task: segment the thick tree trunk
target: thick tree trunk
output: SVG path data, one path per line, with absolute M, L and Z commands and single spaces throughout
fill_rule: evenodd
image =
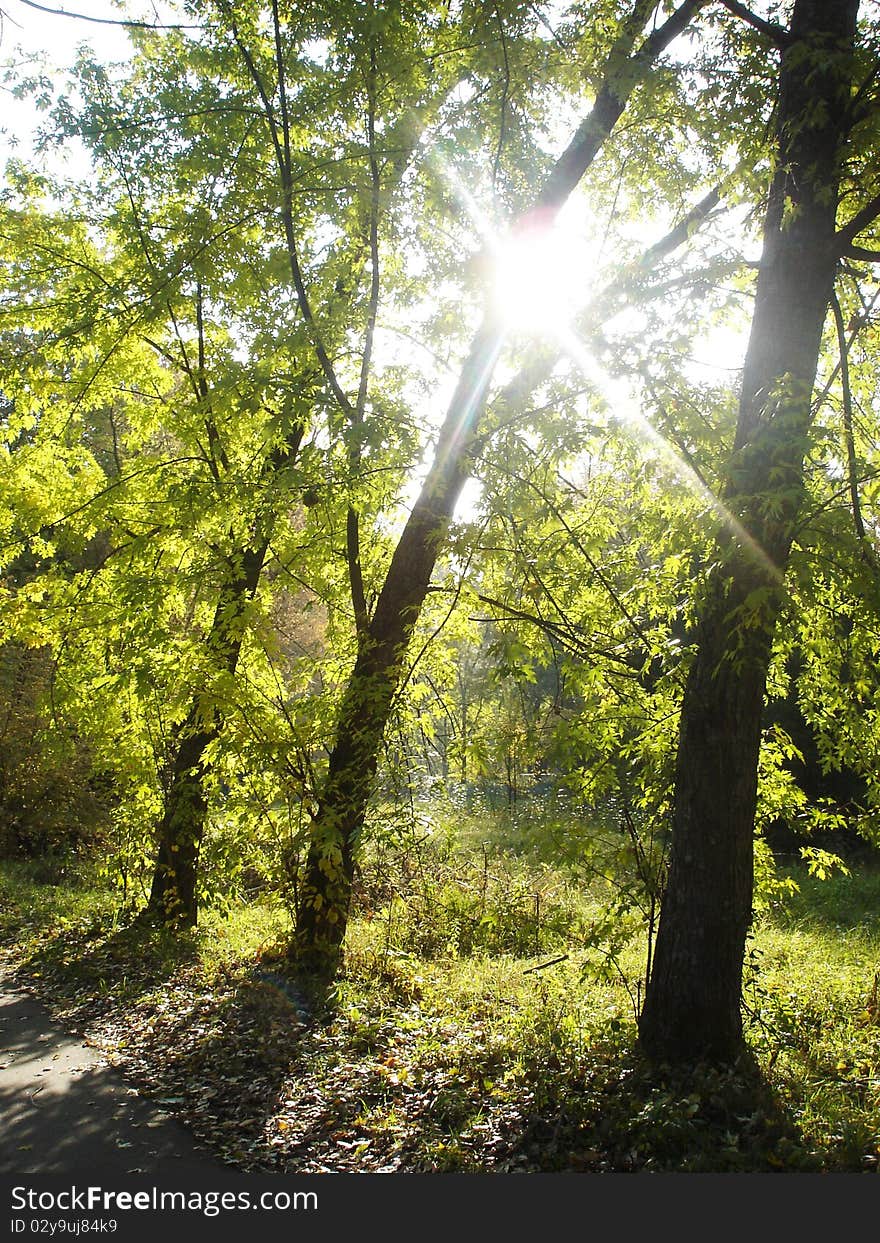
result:
M 163 816 L 158 829 L 158 847 L 147 914 L 159 922 L 194 926 L 197 919 L 198 858 L 207 815 L 208 805 L 205 789 L 205 752 L 222 728 L 223 712 L 220 704 L 203 705 L 202 696 L 195 694 L 186 720 L 175 730 L 172 773 Z M 269 542 L 263 539 L 257 547 L 246 549 L 230 570 L 222 586 L 206 645 L 213 671 L 235 674 L 242 643 L 242 613 L 255 594 Z
M 762 709 L 774 631 L 783 600 L 783 581 L 803 489 L 803 466 L 811 417 L 811 399 L 824 321 L 833 290 L 839 170 L 845 142 L 858 0 L 795 0 L 789 40 L 782 57 L 777 122 L 778 169 L 770 193 L 752 327 L 745 365 L 736 439 L 722 500 L 738 526 L 719 540 L 717 566 L 708 583 L 696 630 L 696 649 L 683 700 L 676 770 L 670 868 L 640 1031 L 641 1044 L 654 1059 L 733 1061 L 744 1049 L 740 1005 L 745 940 L 752 916 L 753 840 Z
M 407 645 L 420 612 L 457 498 L 470 470 L 477 429 L 503 339 L 503 326 L 488 313 L 472 344 L 442 428 L 431 470 L 398 544 L 344 696 L 326 776 L 311 829 L 309 850 L 298 893 L 297 926 L 291 953 L 299 969 L 329 979 L 336 973 L 347 923 L 356 850 L 376 770 L 384 732 L 404 666 Z M 622 114 L 630 96 L 655 59 L 686 26 L 707 0 L 686 0 L 632 52 L 644 24 L 654 10 L 652 0 L 637 0 L 608 59 L 605 80 L 596 95 L 594 106 L 551 171 L 531 210 L 534 218 L 549 222 L 570 196 Z

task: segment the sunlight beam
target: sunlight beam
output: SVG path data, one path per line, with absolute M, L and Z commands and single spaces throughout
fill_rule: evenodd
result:
M 621 380 L 608 377 L 579 336 L 569 327 L 559 335 L 560 345 L 589 382 L 622 420 L 630 426 L 638 438 L 655 450 L 663 463 L 685 486 L 693 495 L 706 502 L 732 535 L 755 559 L 776 584 L 781 584 L 784 576 L 763 548 L 667 440 L 642 413 L 640 407 Z
M 710 508 L 740 545 L 747 549 L 775 584 L 784 581 L 782 573 L 758 542 L 643 413 L 621 380 L 609 378 L 572 325 L 580 305 L 582 316 L 601 308 L 601 292 L 584 299 L 584 290 L 592 284 L 585 277 L 593 266 L 584 252 L 584 239 L 566 226 L 557 208 L 539 206 L 516 222 L 505 237 L 501 235 L 452 167 L 444 163 L 440 167 L 479 232 L 492 265 L 486 319 L 478 338 L 485 337 L 481 348 L 475 349 L 464 370 L 472 397 L 464 406 L 466 414 L 456 431 L 456 438 L 467 434 L 471 413 L 483 398 L 488 378 L 508 333 L 553 340 L 643 443 L 653 448 L 669 471 Z M 705 219 L 719 202 L 719 190 L 715 187 L 686 218 L 687 230 L 682 223 L 646 254 L 663 256 L 689 235 L 693 221 Z

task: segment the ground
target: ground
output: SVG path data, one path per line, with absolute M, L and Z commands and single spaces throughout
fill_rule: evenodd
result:
M 411 919 L 398 903 L 383 916 L 367 911 L 351 927 L 344 971 L 332 996 L 316 1002 L 297 987 L 283 955 L 284 911 L 251 903 L 212 915 L 191 935 L 166 937 L 121 919 L 114 893 L 84 885 L 34 883 L 24 869 L 0 875 L 0 957 L 11 983 L 42 1001 L 53 1016 L 124 1076 L 127 1087 L 182 1124 L 220 1167 L 248 1174 L 385 1173 L 876 1171 L 880 1149 L 880 931 L 880 870 L 818 882 L 799 873 L 800 890 L 759 920 L 748 960 L 745 1003 L 752 1060 L 731 1068 L 647 1066 L 637 1051 L 633 989 L 576 943 L 570 920 L 542 944 L 520 935 L 509 883 L 486 911 L 496 922 L 470 921 L 445 887 L 441 914 L 420 905 Z M 34 1066 L 33 1111 L 45 1093 L 46 1063 Z M 542 903 L 542 931 L 551 932 L 549 898 Z M 495 943 L 508 924 L 516 935 L 511 946 Z M 32 1137 L 22 1134 L 15 1148 L 34 1152 Z M 493 942 L 474 944 L 477 928 Z
M 109 1174 L 218 1174 L 223 1166 L 195 1142 L 191 1134 L 153 1102 L 146 1100 L 83 1039 L 64 1030 L 35 999 L 20 991 L 3 988 L 0 992 L 0 1127 L 4 1138 L 0 1174 L 98 1172 Z

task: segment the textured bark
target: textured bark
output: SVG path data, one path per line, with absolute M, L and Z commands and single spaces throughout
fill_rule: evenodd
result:
M 769 198 L 754 314 L 744 370 L 736 438 L 722 499 L 741 529 L 720 539 L 716 567 L 708 583 L 696 630 L 696 649 L 683 700 L 676 770 L 670 867 L 640 1031 L 641 1044 L 655 1060 L 735 1060 L 742 1051 L 741 992 L 745 940 L 752 917 L 753 839 L 762 710 L 773 637 L 783 598 L 783 581 L 803 492 L 803 467 L 811 416 L 811 400 L 824 322 L 833 291 L 839 170 L 845 146 L 858 0 L 796 0 L 780 69 L 777 126 L 778 163 Z
M 197 885 L 199 852 L 207 816 L 208 804 L 204 786 L 206 749 L 218 737 L 224 714 L 219 705 L 211 705 L 209 717 L 205 712 L 200 695 L 195 695 L 186 719 L 175 732 L 173 768 L 163 816 L 158 829 L 158 847 L 147 913 L 157 921 L 194 926 L 197 919 Z M 206 645 L 213 670 L 235 673 L 242 642 L 242 613 L 254 596 L 268 547 L 265 539 L 257 547 L 245 550 L 223 583 Z

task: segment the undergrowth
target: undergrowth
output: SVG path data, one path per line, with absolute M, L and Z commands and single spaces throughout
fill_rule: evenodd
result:
M 158 935 L 124 921 L 112 896 L 86 874 L 48 875 L 29 865 L 4 866 L 0 879 L 0 936 L 8 971 L 90 1039 L 166 1109 L 180 1117 L 221 1157 L 241 1169 L 306 1171 L 864 1171 L 876 1169 L 880 1136 L 880 931 L 877 920 L 880 874 L 867 869 L 821 882 L 795 872 L 799 891 L 761 914 L 750 943 L 744 1003 L 752 1058 L 734 1070 L 648 1068 L 638 1054 L 633 998 L 644 955 L 642 932 L 616 947 L 612 963 L 592 935 L 616 894 L 531 851 L 503 852 L 488 835 L 478 849 L 446 836 L 404 851 L 378 850 L 361 867 L 343 974 L 326 1006 L 315 1007 L 288 976 L 282 951 L 288 928 L 281 903 L 254 903 L 207 915 L 191 936 Z

